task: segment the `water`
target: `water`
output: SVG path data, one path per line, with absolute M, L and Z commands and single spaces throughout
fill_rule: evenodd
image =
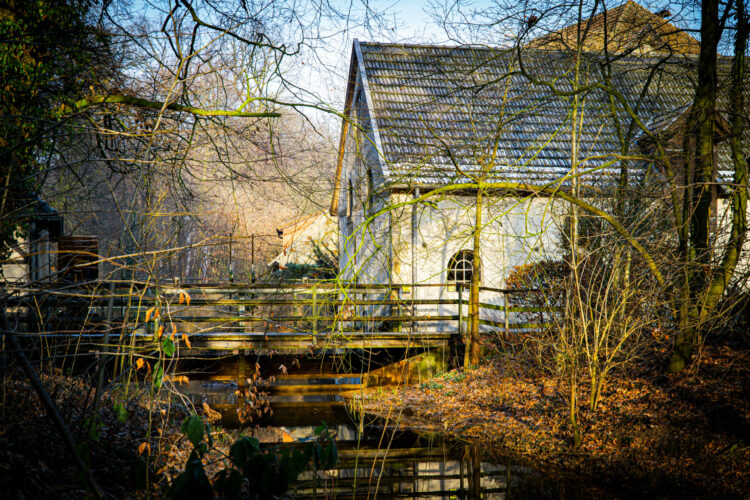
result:
M 367 377 L 349 373 L 335 373 L 331 366 L 324 363 L 304 364 L 293 374 L 279 375 L 276 366 L 265 367 L 255 382 L 263 387 L 255 389 L 258 399 L 247 398 L 237 390 L 248 388 L 247 377 L 244 386 L 231 379 L 240 367 L 235 363 L 224 364 L 208 379 L 192 378 L 187 393 L 198 406 L 204 402 L 222 414 L 222 425 L 236 428 L 240 423 L 237 416 L 237 406 L 252 400 L 254 407 L 266 405 L 260 399 L 267 399 L 272 411 L 263 411 L 251 433 L 266 446 L 282 443 L 293 444 L 312 436 L 316 426 L 324 421 L 334 435 L 339 454 L 339 462 L 335 469 L 305 473 L 295 487 L 294 498 L 528 498 L 589 498 L 603 496 L 568 482 L 554 480 L 534 469 L 492 455 L 492 450 L 478 449 L 440 435 L 428 435 L 388 428 L 380 420 L 350 413 L 347 408 L 347 400 L 362 388 L 362 381 Z M 280 359 L 275 362 L 280 365 L 289 360 Z

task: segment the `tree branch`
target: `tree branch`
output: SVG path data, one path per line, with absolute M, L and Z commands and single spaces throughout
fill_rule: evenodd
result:
M 277 118 L 282 115 L 277 112 L 249 112 L 226 110 L 207 110 L 200 108 L 173 103 L 166 103 L 159 101 L 152 101 L 135 97 L 123 95 L 110 95 L 108 96 L 95 96 L 77 101 L 74 105 L 75 111 L 82 111 L 90 107 L 101 104 L 124 104 L 137 107 L 152 109 L 159 111 L 165 109 L 182 112 L 186 112 L 198 116 L 214 117 L 218 116 L 235 117 L 248 117 Z

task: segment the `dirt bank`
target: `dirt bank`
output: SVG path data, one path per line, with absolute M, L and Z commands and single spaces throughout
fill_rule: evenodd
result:
M 406 427 L 449 433 L 493 449 L 497 454 L 514 457 L 558 476 L 578 476 L 622 497 L 750 498 L 750 353 L 708 346 L 703 350 L 700 360 L 690 372 L 669 376 L 613 378 L 597 411 L 581 410 L 583 443 L 579 449 L 571 448 L 565 401 L 566 388 L 556 385 L 553 380 L 499 362 L 465 373 L 451 372 L 428 382 L 398 390 L 371 390 L 361 402 L 365 411 Z

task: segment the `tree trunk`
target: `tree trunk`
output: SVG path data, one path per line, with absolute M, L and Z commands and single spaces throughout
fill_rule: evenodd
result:
M 467 360 L 469 366 L 477 366 L 480 361 L 481 352 L 479 334 L 479 295 L 481 264 L 480 256 L 481 242 L 482 210 L 483 190 L 478 187 L 476 197 L 475 225 L 473 232 L 473 268 L 470 293 L 469 311 L 470 321 L 470 331 Z
M 694 161 L 686 161 L 686 181 L 692 177 L 693 183 L 686 182 L 684 197 L 683 220 L 689 220 L 689 248 L 683 248 L 686 269 L 680 299 L 687 302 L 680 306 L 679 332 L 676 338 L 668 369 L 672 372 L 680 371 L 689 363 L 694 350 L 700 339 L 700 307 L 706 287 L 708 266 L 710 260 L 709 233 L 714 175 L 714 147 L 717 81 L 717 49 L 721 31 L 718 0 L 706 0 L 702 3 L 701 24 L 701 49 L 699 58 L 697 87 L 688 123 L 694 127 L 688 131 L 695 138 Z M 685 151 L 686 160 L 691 157 L 690 151 Z M 688 148 L 692 141 L 685 140 L 685 144 Z

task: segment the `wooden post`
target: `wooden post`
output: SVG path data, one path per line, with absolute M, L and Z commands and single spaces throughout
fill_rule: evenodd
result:
M 458 310 L 457 331 L 457 335 L 451 337 L 449 342 L 448 365 L 452 368 L 458 368 L 461 366 L 460 351 L 461 344 L 467 345 L 466 344 L 463 331 L 463 299 L 462 286 L 457 283 L 456 289 L 458 293 Z
M 470 481 L 470 494 L 471 498 L 481 498 L 481 456 L 478 449 L 472 447 L 472 458 L 471 463 L 472 475 Z
M 313 284 L 312 291 L 312 331 L 314 338 L 317 334 L 317 321 L 318 317 L 317 296 L 317 286 Z
M 237 313 L 238 317 L 243 317 L 245 314 L 246 308 L 245 304 L 239 304 L 237 307 Z M 243 333 L 246 331 L 247 322 L 243 321 L 238 321 L 238 325 Z M 247 297 L 245 293 L 241 292 L 237 294 L 238 301 L 244 301 Z
M 397 309 L 397 317 L 403 317 L 402 298 L 402 289 L 399 285 L 397 288 L 397 302 L 398 300 Z M 396 328 L 398 332 L 403 332 L 402 322 L 403 321 L 399 320 Z
M 255 283 L 256 279 L 255 270 L 255 244 L 254 246 L 255 233 L 252 233 L 251 236 L 251 283 Z
M 462 329 L 462 315 L 463 303 L 462 292 L 463 288 L 460 283 L 456 285 L 458 293 L 458 334 L 461 335 L 463 334 Z
M 509 331 L 509 317 L 508 296 L 508 292 L 507 290 L 503 292 L 504 304 L 504 317 L 505 337 L 507 341 Z
M 246 402 L 245 393 L 247 373 L 245 355 L 244 349 L 238 349 L 238 380 L 237 384 L 239 393 L 237 399 L 238 409 L 244 409 Z

